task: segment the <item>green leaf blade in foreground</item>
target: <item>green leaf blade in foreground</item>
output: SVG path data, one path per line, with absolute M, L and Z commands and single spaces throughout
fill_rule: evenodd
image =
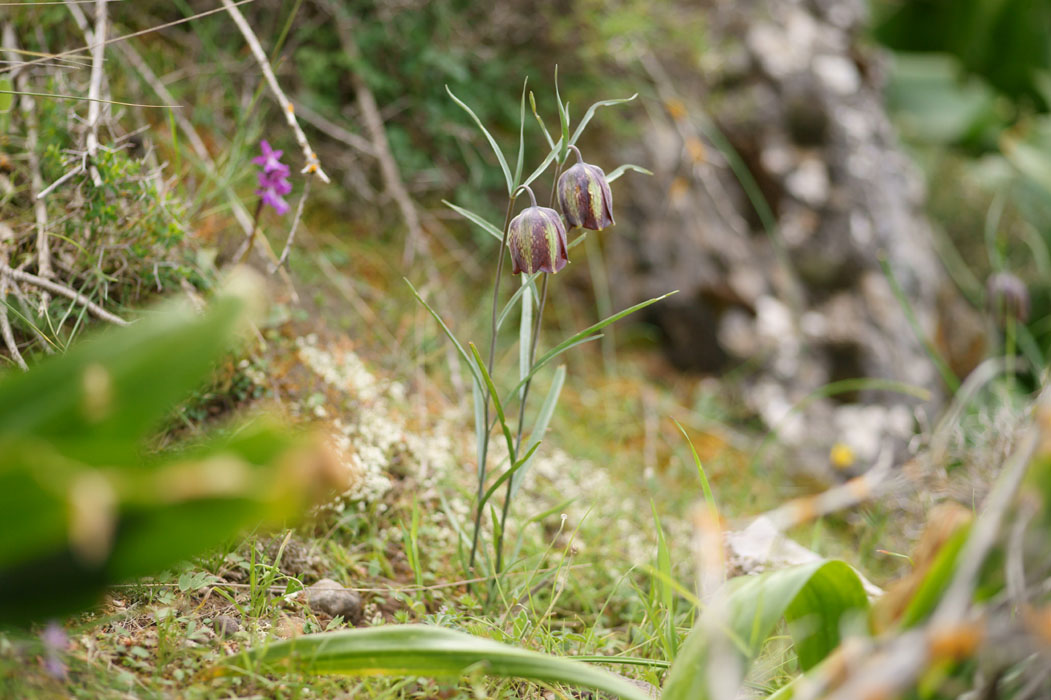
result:
M 241 670 L 261 672 L 290 671 L 317 674 L 423 676 L 458 677 L 471 668 L 479 668 L 487 675 L 560 683 L 603 691 L 628 700 L 650 700 L 647 694 L 616 675 L 583 663 L 514 647 L 461 632 L 428 625 L 387 625 L 377 627 L 308 635 L 250 650 L 227 661 L 220 673 Z M 247 665 L 243 670 L 233 666 L 239 661 Z
M 715 644 L 729 644 L 742 661 L 738 682 L 742 682 L 747 669 L 782 618 L 787 620 L 801 667 L 810 669 L 824 658 L 839 644 L 841 624 L 849 613 L 867 611 L 868 603 L 863 586 L 856 572 L 844 562 L 823 560 L 758 575 L 738 577 L 727 584 L 730 588 L 718 606 L 724 617 L 724 626 L 713 625 L 714 605 L 709 607 L 688 636 L 670 670 L 662 696 L 663 700 L 705 700 L 710 697 L 708 678 L 709 653 Z

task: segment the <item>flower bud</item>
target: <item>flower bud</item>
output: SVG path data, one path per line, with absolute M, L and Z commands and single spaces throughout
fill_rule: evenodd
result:
M 1028 320 L 1030 309 L 1030 298 L 1028 290 L 1024 282 L 1015 275 L 1008 273 L 998 273 L 991 276 L 987 282 L 987 297 L 989 308 L 999 326 L 1005 326 L 1008 318 L 1024 324 Z
M 578 227 L 595 231 L 600 231 L 615 224 L 612 214 L 612 196 L 610 187 L 603 170 L 597 166 L 583 162 L 579 149 L 574 146 L 569 146 L 576 154 L 578 162 L 562 174 L 557 185 L 559 202 L 567 221 L 571 227 Z
M 541 272 L 556 273 L 563 268 L 568 261 L 566 229 L 559 214 L 553 209 L 537 206 L 533 192 L 527 187 L 532 204 L 521 212 L 511 221 L 508 234 L 508 243 L 511 253 L 514 274 Z

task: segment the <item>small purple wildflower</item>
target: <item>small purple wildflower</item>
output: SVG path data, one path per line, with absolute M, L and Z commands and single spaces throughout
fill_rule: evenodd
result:
M 279 150 L 273 150 L 267 140 L 262 140 L 260 144 L 262 155 L 253 159 L 253 163 L 259 165 L 263 169 L 257 174 L 259 189 L 254 193 L 262 198 L 262 204 L 270 206 L 280 215 L 286 214 L 290 207 L 283 197 L 291 192 L 292 187 L 287 178 L 290 173 L 289 167 L 279 160 L 284 151 Z
M 268 172 L 272 170 L 283 169 L 287 172 L 288 167 L 279 161 L 283 154 L 283 150 L 276 150 L 272 149 L 268 141 L 264 139 L 260 143 L 262 155 L 253 159 L 253 163 L 262 167 L 264 172 Z
M 40 634 L 40 638 L 45 648 L 45 655 L 43 661 L 44 670 L 55 679 L 65 679 L 67 674 L 67 668 L 61 656 L 69 649 L 69 639 L 63 627 L 55 621 L 51 621 Z

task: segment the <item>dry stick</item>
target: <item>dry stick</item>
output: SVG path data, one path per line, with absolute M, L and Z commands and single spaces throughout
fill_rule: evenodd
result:
M 103 184 L 95 163 L 98 149 L 98 130 L 102 107 L 100 100 L 101 88 L 104 75 L 103 66 L 105 49 L 104 42 L 107 32 L 107 0 L 97 0 L 95 7 L 95 20 L 94 41 L 88 40 L 93 45 L 92 58 L 92 66 L 88 97 L 90 101 L 88 115 L 87 154 L 89 161 L 89 170 L 93 183 L 97 188 Z
M 308 142 L 305 134 L 295 118 L 294 107 L 282 90 L 270 65 L 266 55 L 252 29 L 235 3 L 230 0 L 222 0 L 223 5 L 240 30 L 259 66 L 272 92 L 279 103 L 286 118 L 305 157 L 306 164 L 300 173 L 307 174 L 314 174 L 327 184 L 331 181 L 321 168 L 317 155 Z
M 8 317 L 7 304 L 8 282 L 7 278 L 0 276 L 0 332 L 11 357 L 23 371 L 29 370 L 17 346 Z M 0 264 L 6 265 L 8 260 L 7 247 L 14 239 L 14 233 L 8 225 L 0 222 Z
M 27 371 L 28 367 L 17 347 L 8 316 L 6 299 L 8 291 L 8 281 L 5 277 L 0 277 L 0 333 L 11 357 L 23 371 Z M 0 264 L 6 264 L 6 255 L 0 257 Z
M 19 105 L 26 124 L 26 140 L 25 147 L 31 175 L 30 183 L 37 233 L 36 244 L 38 274 L 44 278 L 53 278 L 49 246 L 47 213 L 46 206 L 37 195 L 44 188 L 38 152 L 38 124 L 34 99 L 23 94 Z M 12 24 L 8 23 L 4 25 L 3 44 L 10 49 L 6 53 L 11 62 L 19 62 L 17 41 Z M 16 88 L 21 92 L 27 92 L 27 70 L 20 70 L 13 75 Z M 42 312 L 46 307 L 49 298 L 46 292 L 41 296 L 40 307 Z
M 5 276 L 13 280 L 38 287 L 68 298 L 85 308 L 100 319 L 122 326 L 130 325 L 127 321 L 107 311 L 77 292 L 65 286 L 39 276 L 15 269 L 5 263 L 0 265 L 0 275 Z
M 215 8 L 203 12 L 142 30 L 119 36 L 110 38 L 100 43 L 104 46 L 136 37 L 152 33 L 175 26 L 187 23 L 220 12 L 224 12 L 225 8 Z M 33 60 L 24 62 L 25 66 L 39 65 L 58 59 L 91 51 L 95 48 L 91 45 L 65 51 L 55 54 L 47 54 Z M 18 66 L 0 67 L 0 73 L 12 71 Z M 240 0 L 234 5 L 240 5 L 253 2 L 256 0 Z
M 300 104 L 297 108 L 299 114 L 303 120 L 331 138 L 341 142 L 371 157 L 377 157 L 377 153 L 373 144 L 363 137 L 333 122 L 304 104 Z
M 402 263 L 407 266 L 413 262 L 417 246 L 426 254 L 429 250 L 422 231 L 418 213 L 402 181 L 398 166 L 393 156 L 385 131 L 382 117 L 374 95 L 359 71 L 352 71 L 350 77 L 357 96 L 357 102 L 371 139 L 375 155 L 379 162 L 382 176 L 389 195 L 394 199 L 409 231 Z M 336 21 L 336 26 L 343 50 L 352 60 L 358 58 L 360 54 L 353 36 L 352 27 L 344 11 L 334 6 L 331 0 L 327 0 L 326 5 Z
M 312 179 L 307 179 L 303 192 L 299 200 L 290 231 L 283 250 L 276 264 L 271 267 L 270 271 L 271 275 L 284 265 L 294 242 L 296 233 L 300 223 L 305 203 L 309 195 Z

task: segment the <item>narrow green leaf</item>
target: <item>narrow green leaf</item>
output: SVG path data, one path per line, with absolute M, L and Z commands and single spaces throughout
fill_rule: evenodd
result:
M 603 336 L 599 334 L 581 338 L 560 348 L 559 352 L 552 354 L 548 352 L 549 358 L 546 354 L 542 362 L 535 363 L 528 375 L 515 386 L 508 395 L 508 402 L 514 399 L 520 389 L 524 386 L 525 382 L 532 378 L 536 373 L 559 355 L 579 345 L 600 340 Z
M 561 130 L 561 137 L 559 143 L 558 163 L 563 163 L 565 162 L 569 144 L 569 117 L 567 105 L 562 102 L 559 91 L 558 80 L 558 67 L 556 64 L 555 69 L 554 79 L 556 94 L 556 98 L 559 114 Z
M 538 448 L 540 443 L 536 443 L 529 448 L 523 458 L 519 460 L 511 467 L 507 470 L 487 489 L 480 502 L 484 505 L 500 487 L 509 479 L 514 477 L 532 457 Z
M 530 103 L 533 114 L 539 125 L 551 150 L 555 151 L 555 144 L 542 118 L 538 113 L 534 96 L 531 90 L 529 96 Z
M 640 303 L 621 311 L 594 324 L 572 336 L 550 350 L 536 364 L 541 366 L 552 359 L 569 346 L 579 339 L 584 338 L 621 319 L 677 293 L 677 290 Z
M 503 233 L 499 228 L 489 222 L 479 215 L 465 208 L 461 207 L 446 200 L 442 200 L 443 205 L 444 204 L 480 227 L 499 241 L 503 241 Z
M 650 700 L 648 695 L 625 680 L 601 669 L 571 660 L 514 647 L 461 632 L 428 625 L 385 625 L 371 628 L 347 630 L 304 636 L 256 648 L 230 659 L 218 672 L 261 670 L 318 674 L 423 676 L 458 677 L 473 667 L 493 676 L 513 677 L 585 687 L 606 692 L 627 700 Z M 240 661 L 247 667 L 239 670 L 233 664 Z
M 589 108 L 574 132 L 572 137 L 569 141 L 569 144 L 575 144 L 578 140 L 598 109 L 599 107 L 611 106 L 626 103 L 636 99 L 637 93 L 628 98 L 613 99 L 596 102 Z
M 525 151 L 524 141 L 525 103 L 528 80 L 528 75 L 524 80 L 520 106 L 520 135 L 517 161 L 511 189 L 516 189 L 519 185 L 524 163 L 524 149 Z
M 515 189 L 513 182 L 512 175 L 506 160 L 499 146 L 494 138 L 471 108 L 469 107 L 452 93 L 451 89 L 446 85 L 446 91 L 450 96 L 460 107 L 466 111 L 484 135 L 493 149 L 505 178 L 507 189 L 509 196 Z
M 403 278 L 416 298 L 434 318 L 467 364 L 470 371 L 475 382 L 480 384 L 481 382 L 477 369 L 471 357 L 464 349 L 458 340 L 439 315 L 422 297 L 412 284 L 407 278 Z
M 522 184 L 522 186 L 530 185 L 534 181 L 546 171 L 558 156 L 563 142 L 561 138 L 552 148 L 552 149 L 541 163 Z
M 531 454 L 544 438 L 558 402 L 566 377 L 566 367 L 562 365 L 556 369 L 551 386 L 538 414 L 536 421 L 531 432 L 529 442 L 527 443 L 530 456 L 523 460 L 524 466 L 513 479 L 511 490 L 512 498 L 518 490 L 532 462 Z
M 469 346 L 474 356 L 477 367 L 488 389 L 493 401 L 499 423 L 507 444 L 509 457 L 512 464 L 516 461 L 513 436 L 507 424 L 503 405 L 500 399 L 495 386 L 476 347 L 473 343 L 469 342 Z
M 629 164 L 623 164 L 614 170 L 606 176 L 607 182 L 611 183 L 618 179 L 629 170 L 652 176 L 653 175 L 652 171 L 637 165 Z

